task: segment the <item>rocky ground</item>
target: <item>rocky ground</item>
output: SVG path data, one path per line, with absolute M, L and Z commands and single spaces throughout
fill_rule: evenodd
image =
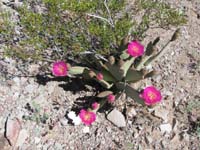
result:
M 146 81 L 145 85 L 152 83 L 161 89 L 163 95 L 163 99 L 162 103 L 153 108 L 145 109 L 135 104 L 132 100 L 128 99 L 133 105 L 127 106 L 126 117 L 126 127 L 119 128 L 107 120 L 104 113 L 97 113 L 97 120 L 93 125 L 88 128 L 83 125 L 74 126 L 70 122 L 67 117 L 68 112 L 70 112 L 75 102 L 83 100 L 90 96 L 95 95 L 94 91 L 83 88 L 79 81 L 70 82 L 70 80 L 66 82 L 61 82 L 41 76 L 41 70 L 45 64 L 43 62 L 33 63 L 28 61 L 24 62 L 18 59 L 4 57 L 1 53 L 5 52 L 3 47 L 4 43 L 0 43 L 0 140 L 0 150 L 9 150 L 17 147 L 21 150 L 82 150 L 90 149 L 101 150 L 117 149 L 124 150 L 135 149 L 176 150 L 185 149 L 196 150 L 200 149 L 200 132 L 196 128 L 200 115 L 200 24 L 200 4 L 199 0 L 192 0 L 194 1 L 184 0 L 180 1 L 168 0 L 173 6 L 181 8 L 186 12 L 188 23 L 181 27 L 181 35 L 178 40 L 170 45 L 166 54 L 160 60 L 155 67 L 159 74 L 151 79 Z M 156 36 L 161 36 L 162 42 L 164 44 L 166 37 L 170 37 L 172 30 L 156 29 L 150 29 L 147 33 L 147 37 L 144 43 Z M 18 137 L 8 135 L 14 132 Z M 6 132 L 8 140 L 4 137 Z

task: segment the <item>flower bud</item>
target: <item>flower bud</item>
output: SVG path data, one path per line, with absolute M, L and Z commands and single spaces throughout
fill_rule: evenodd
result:
M 115 100 L 115 95 L 111 94 L 110 93 L 107 97 L 107 99 L 109 103 L 113 103 Z
M 112 65 L 115 64 L 115 60 L 114 56 L 110 56 L 108 59 L 110 64 Z
M 103 74 L 102 73 L 98 73 L 96 76 L 97 79 L 99 80 L 103 80 Z
M 94 71 L 90 70 L 88 74 L 90 78 L 96 77 L 94 76 L 96 75 Z
M 93 103 L 92 104 L 92 109 L 95 110 L 99 108 L 100 104 L 96 102 L 95 102 Z
M 70 67 L 72 66 L 68 63 L 66 64 L 68 69 L 72 68 Z

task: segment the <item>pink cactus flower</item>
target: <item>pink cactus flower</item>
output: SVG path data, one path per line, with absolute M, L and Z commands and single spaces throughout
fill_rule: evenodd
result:
M 161 101 L 162 97 L 160 91 L 158 90 L 153 86 L 148 86 L 150 87 L 146 87 L 143 91 L 141 95 L 141 98 L 143 98 L 146 105 L 151 105 L 156 104 L 156 103 Z
M 103 80 L 103 74 L 102 73 L 98 73 L 96 76 L 97 79 L 99 80 Z
M 58 61 L 53 63 L 53 67 L 52 72 L 54 76 L 66 76 L 68 72 L 68 68 L 66 63 L 63 61 Z
M 92 109 L 94 110 L 98 109 L 100 104 L 96 102 L 95 101 L 92 105 Z
M 137 41 L 133 41 L 128 44 L 128 48 L 127 53 L 132 56 L 135 57 L 137 57 L 143 55 L 144 51 L 144 46 Z
M 107 97 L 107 99 L 109 103 L 113 103 L 115 100 L 115 95 L 111 94 L 110 93 Z
M 96 119 L 96 114 L 93 112 L 88 111 L 84 109 L 82 109 L 79 114 L 79 116 L 84 124 L 87 125 L 91 125 Z

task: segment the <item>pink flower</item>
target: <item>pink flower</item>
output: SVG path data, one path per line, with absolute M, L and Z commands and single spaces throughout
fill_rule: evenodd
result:
M 115 100 L 115 95 L 111 94 L 110 93 L 107 97 L 107 99 L 109 103 L 113 103 Z
M 148 86 L 150 87 L 146 87 L 143 91 L 141 95 L 141 98 L 143 98 L 145 102 L 146 105 L 151 105 L 156 104 L 156 103 L 161 101 L 162 97 L 160 91 L 158 90 L 153 86 Z
M 98 109 L 98 108 L 100 104 L 96 102 L 95 101 L 92 105 L 92 109 L 94 110 Z
M 79 116 L 84 124 L 87 125 L 91 125 L 96 119 L 96 114 L 93 112 L 87 111 L 83 109 L 82 109 L 79 114 Z
M 128 48 L 127 53 L 132 56 L 135 57 L 137 57 L 143 55 L 144 51 L 144 46 L 137 41 L 133 41 L 128 44 Z
M 99 80 L 103 80 L 103 74 L 102 73 L 98 73 L 96 76 L 97 79 Z
M 68 68 L 66 63 L 63 61 L 58 61 L 53 63 L 53 67 L 52 72 L 54 76 L 66 76 L 68 72 Z

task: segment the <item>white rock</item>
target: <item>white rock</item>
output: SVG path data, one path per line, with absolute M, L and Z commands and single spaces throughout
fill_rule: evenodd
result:
M 21 145 L 25 142 L 29 135 L 28 134 L 27 130 L 23 129 L 22 129 L 19 134 L 18 139 L 16 145 L 18 147 L 23 146 Z
M 90 131 L 88 126 L 85 126 L 83 129 L 83 133 L 89 133 Z
M 20 85 L 20 78 L 19 77 L 15 77 L 14 79 L 13 77 L 13 81 L 18 85 Z
M 157 75 L 155 78 L 155 81 L 158 82 L 162 79 L 162 76 L 161 75 Z
M 147 65 L 146 68 L 147 70 L 151 70 L 153 68 L 151 64 L 149 65 Z
M 74 118 L 73 121 L 74 125 L 80 125 L 82 121 L 81 120 L 79 116 L 78 116 Z
M 68 124 L 68 120 L 65 118 L 63 118 L 60 120 L 61 124 L 61 125 L 66 126 Z
M 8 140 L 10 144 L 11 146 L 12 144 L 12 146 L 16 144 L 21 128 L 21 124 L 19 120 L 20 119 L 14 118 L 16 119 L 8 119 L 6 123 L 6 137 Z
M 167 122 L 168 121 L 168 117 L 169 111 L 166 109 L 161 108 L 163 107 L 155 107 L 154 114 L 156 116 L 164 120 L 164 122 Z
M 39 67 L 41 67 L 37 64 L 33 64 L 29 65 L 29 67 L 28 71 L 31 73 L 37 73 L 39 71 Z
M 112 123 L 118 127 L 125 127 L 126 125 L 125 117 L 124 116 L 121 112 L 116 109 L 114 109 L 108 114 L 107 119 L 112 122 Z
M 76 116 L 75 112 L 74 111 L 70 111 L 67 115 L 69 118 L 73 120 L 73 118 L 77 117 Z
M 133 121 L 128 120 L 128 124 L 130 124 L 131 126 L 132 122 Z
M 38 87 L 35 85 L 30 84 L 25 87 L 25 91 L 28 93 L 33 93 Z
M 15 92 L 13 96 L 13 100 L 17 100 L 20 95 L 20 93 L 19 92 Z
M 176 134 L 172 137 L 171 142 L 171 143 L 176 144 L 180 142 L 180 138 L 178 134 Z M 173 148 L 173 145 L 172 146 Z
M 63 150 L 63 148 L 61 144 L 59 143 L 55 143 L 54 147 L 55 147 L 56 150 Z
M 153 141 L 152 137 L 150 136 L 145 136 L 145 140 L 147 144 L 151 144 Z
M 182 139 L 183 139 L 188 142 L 190 141 L 190 135 L 188 133 L 184 132 L 182 135 Z
M 71 121 L 75 124 L 73 125 L 80 125 L 81 124 L 81 120 L 79 116 L 76 116 L 75 112 L 74 111 L 70 111 L 72 112 L 69 112 L 67 116 L 71 119 L 73 120 Z
M 169 91 L 165 91 L 165 95 L 172 96 L 173 94 L 173 93 Z
M 166 132 L 169 133 L 172 131 L 172 127 L 171 124 L 167 123 L 169 124 L 161 124 L 160 127 L 161 132 L 164 133 Z
M 127 110 L 127 114 L 129 117 L 133 117 L 137 115 L 137 112 L 136 112 L 134 107 L 129 107 Z
M 37 145 L 41 140 L 39 137 L 35 137 L 34 140 Z
M 20 0 L 15 0 L 14 5 L 17 9 L 18 8 L 22 6 L 23 4 L 23 2 L 18 1 Z

